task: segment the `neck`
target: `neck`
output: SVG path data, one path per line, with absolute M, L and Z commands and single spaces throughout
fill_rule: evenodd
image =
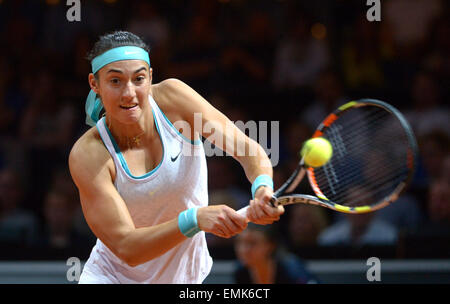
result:
M 120 148 L 137 148 L 142 146 L 144 142 L 153 137 L 156 132 L 156 128 L 154 126 L 154 118 L 151 109 L 149 111 L 145 111 L 136 123 L 130 124 L 124 124 L 106 115 L 106 123 L 111 133 L 115 137 L 116 141 Z

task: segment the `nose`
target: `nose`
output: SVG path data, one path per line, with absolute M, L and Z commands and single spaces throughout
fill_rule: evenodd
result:
M 128 81 L 125 86 L 123 91 L 122 96 L 125 100 L 133 100 L 136 95 L 135 87 L 132 81 Z

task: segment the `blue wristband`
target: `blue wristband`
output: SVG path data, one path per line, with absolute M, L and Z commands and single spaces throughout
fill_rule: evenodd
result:
M 273 191 L 273 181 L 271 177 L 267 175 L 259 175 L 254 181 L 251 188 L 252 193 L 252 197 L 254 200 L 255 194 L 255 193 L 260 186 L 267 186 L 271 188 Z
M 192 237 L 201 230 L 198 226 L 197 219 L 197 211 L 199 207 L 194 207 L 180 213 L 178 217 L 178 225 L 180 230 L 183 234 L 184 235 L 188 237 Z

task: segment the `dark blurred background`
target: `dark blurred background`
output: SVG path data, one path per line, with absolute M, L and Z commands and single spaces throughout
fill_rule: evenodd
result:
M 449 1 L 441 0 L 381 0 L 381 22 L 369 22 L 365 15 L 369 7 L 364 0 L 319 0 L 315 1 L 261 0 L 132 1 L 116 0 L 81 1 L 81 22 L 68 22 L 66 0 L 0 0 L 0 209 L 0 260 L 65 260 L 73 255 L 86 260 L 95 241 L 83 218 L 76 189 L 71 180 L 67 165 L 68 154 L 73 144 L 88 128 L 84 123 L 84 103 L 89 90 L 87 78 L 91 68 L 85 57 L 99 35 L 115 30 L 129 30 L 140 36 L 149 44 L 154 83 L 170 77 L 178 78 L 190 85 L 233 121 L 280 121 L 280 161 L 274 169 L 275 187 L 279 186 L 295 165 L 300 146 L 326 114 L 347 101 L 365 97 L 380 99 L 392 104 L 403 112 L 414 129 L 420 148 L 420 161 L 412 186 L 396 203 L 369 216 L 345 216 L 313 206 L 289 206 L 278 225 L 282 245 L 302 259 L 350 259 L 374 256 L 393 259 L 450 258 L 450 127 L 449 123 L 450 37 Z M 238 163 L 229 157 L 208 157 L 210 204 L 226 203 L 236 208 L 245 205 L 250 197 L 250 185 Z M 233 241 L 207 235 L 211 254 L 216 259 L 235 259 Z

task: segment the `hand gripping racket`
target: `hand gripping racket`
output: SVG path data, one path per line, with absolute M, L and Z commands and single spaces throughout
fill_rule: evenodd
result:
M 286 182 L 278 189 L 274 193 L 271 203 L 275 205 L 281 204 L 286 205 L 297 203 L 304 203 L 322 206 L 340 212 L 358 214 L 375 211 L 386 206 L 395 201 L 404 190 L 413 177 L 417 155 L 417 144 L 411 128 L 405 118 L 396 108 L 382 101 L 371 99 L 362 99 L 344 104 L 325 118 L 315 131 L 313 137 L 324 137 L 332 144 L 333 154 L 330 160 L 321 167 L 313 167 L 307 166 L 302 157 L 296 169 Z M 295 194 L 295 190 L 306 174 L 315 195 Z M 242 215 L 246 216 L 247 206 L 237 211 Z

